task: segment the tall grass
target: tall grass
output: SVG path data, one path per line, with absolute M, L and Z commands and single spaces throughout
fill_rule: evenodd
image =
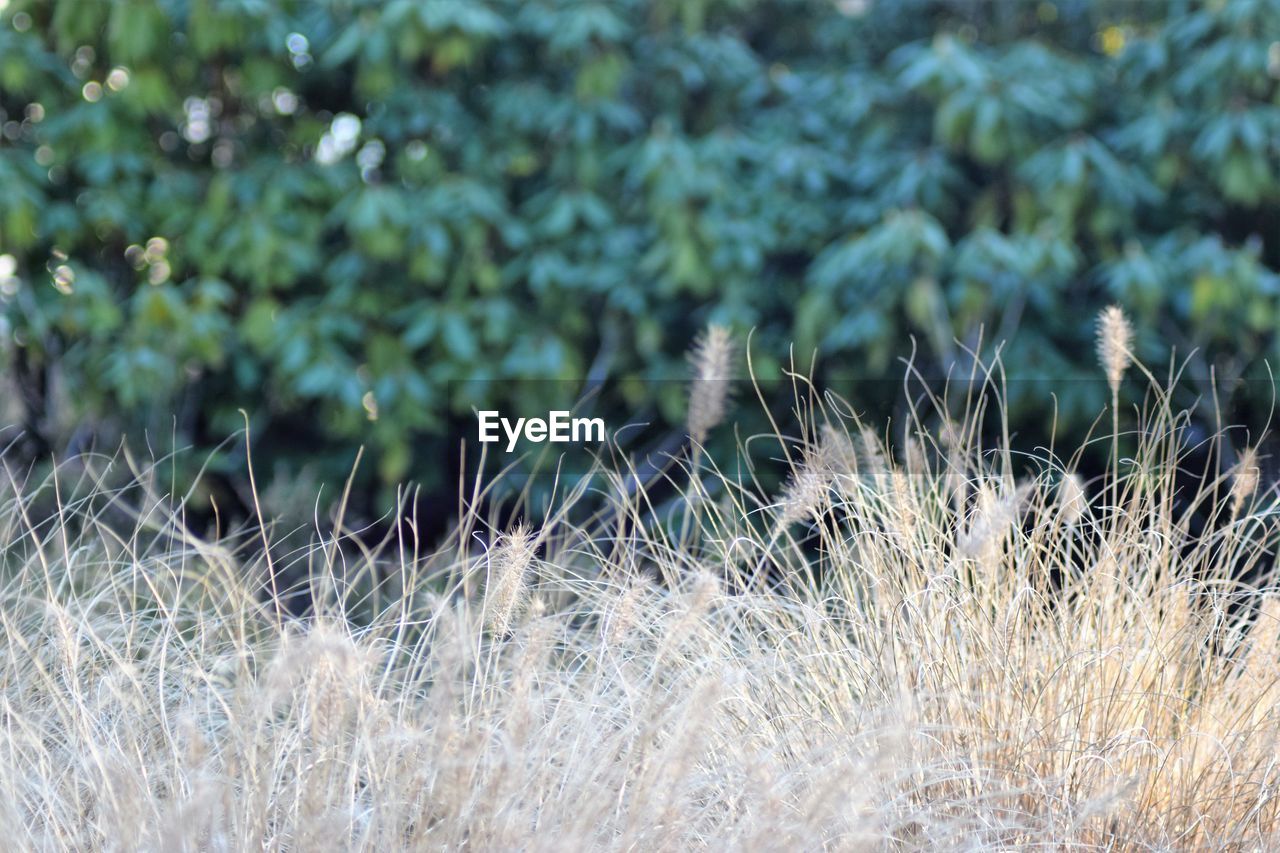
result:
M 685 456 L 687 500 L 656 509 L 647 491 L 627 488 L 625 470 L 600 469 L 535 527 L 492 531 L 478 509 L 465 510 L 457 536 L 429 551 L 405 519 L 374 545 L 329 533 L 294 553 L 274 552 L 271 573 L 255 539 L 208 542 L 185 529 L 180 501 L 161 495 L 144 471 L 123 489 L 97 459 L 72 460 L 44 483 L 4 480 L 0 520 L 3 584 L 0 590 L 0 835 L 5 846 L 46 849 L 728 849 L 761 850 L 972 847 L 1275 848 L 1277 839 L 1280 594 L 1272 590 L 1275 495 L 1260 487 L 1255 454 L 1185 485 L 1186 424 L 1156 385 L 1140 410 L 1115 415 L 1128 434 L 1110 484 L 1084 482 L 1061 452 L 1016 458 L 1007 440 L 983 447 L 1000 400 L 971 393 L 957 421 L 918 414 L 891 445 L 836 401 L 804 387 L 781 460 L 749 460 L 791 469 L 775 494 L 699 452 Z M 306 619 L 287 619 L 262 595 L 281 564 L 306 564 L 316 611 Z

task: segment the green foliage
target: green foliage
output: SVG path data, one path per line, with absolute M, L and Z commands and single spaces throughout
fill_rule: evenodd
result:
M 13 259 L 3 289 L 4 361 L 16 384 L 44 388 L 55 373 L 71 391 L 67 417 L 166 434 L 212 443 L 238 427 L 243 407 L 281 454 L 314 457 L 357 441 L 372 445 L 384 482 L 431 473 L 448 428 L 475 406 L 540 410 L 540 386 L 511 379 L 580 380 L 593 364 L 620 378 L 683 376 L 682 352 L 707 321 L 755 329 L 758 353 L 821 350 L 825 370 L 877 379 L 895 376 L 912 335 L 925 371 L 954 370 L 968 345 L 1012 336 L 1008 362 L 1029 375 L 1083 371 L 1096 310 L 1115 299 L 1135 315 L 1144 356 L 1160 362 L 1165 345 L 1197 346 L 1225 379 L 1280 351 L 1280 165 L 1280 4 L 1273 0 L 1162 4 L 773 0 L 421 0 L 268 3 L 257 0 L 121 0 L 109 3 L 11 0 L 0 16 L 0 253 Z M 1092 413 L 1101 401 L 1082 391 L 1062 414 Z M 1012 409 L 1043 405 L 1011 387 Z M 48 411 L 27 413 L 28 426 L 56 421 Z M 769 376 L 778 364 L 761 355 L 755 365 Z

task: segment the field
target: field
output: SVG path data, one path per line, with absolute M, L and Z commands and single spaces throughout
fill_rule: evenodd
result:
M 985 447 L 981 437 L 999 429 L 998 368 L 948 401 L 901 429 L 857 419 L 802 383 L 788 437 L 748 468 L 689 451 L 666 473 L 684 497 L 658 507 L 606 464 L 560 497 L 541 524 L 493 529 L 522 508 L 480 512 L 483 483 L 465 486 L 458 530 L 444 544 L 420 542 L 401 505 L 380 544 L 350 536 L 338 517 L 300 551 L 265 545 L 266 529 L 211 542 L 186 528 L 181 499 L 128 459 L 75 458 L 38 483 L 10 470 L 1 485 L 0 837 L 23 849 L 441 849 L 768 850 L 898 848 L 1268 848 L 1277 845 L 1279 596 L 1272 589 L 1277 505 L 1250 449 L 1225 465 L 1222 435 L 1207 443 L 1208 471 L 1188 471 L 1185 427 L 1161 386 L 1129 358 L 1127 324 L 1115 313 L 1103 318 L 1101 365 L 1113 392 L 1125 381 L 1148 387 L 1143 406 L 1105 413 L 1093 442 L 1112 448 L 1109 476 L 1082 480 L 1072 453 L 1015 456 L 1006 440 Z M 270 593 L 283 564 L 308 566 L 313 611 L 303 620 L 287 616 Z M 694 382 L 688 429 L 697 438 L 723 425 L 727 401 Z M 729 343 L 713 333 L 695 356 L 701 382 L 720 375 Z M 750 472 L 770 466 L 789 469 L 785 486 L 769 495 Z

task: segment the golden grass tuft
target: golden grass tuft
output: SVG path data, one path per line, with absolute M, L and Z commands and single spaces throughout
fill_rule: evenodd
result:
M 89 475 L 93 459 L 59 471 L 61 502 L 44 512 L 53 483 L 8 486 L 0 495 L 0 837 L 15 848 L 108 850 L 671 849 L 762 850 L 904 848 L 1274 849 L 1279 842 L 1280 594 L 1274 587 L 1275 497 L 1244 464 L 1187 492 L 1175 479 L 1184 422 L 1164 402 L 1145 411 L 1116 483 L 1089 499 L 1080 480 L 1047 457 L 1015 469 L 1009 447 L 979 445 L 980 429 L 912 423 L 901 455 L 864 425 L 815 411 L 785 489 L 704 472 L 697 525 L 678 534 L 642 493 L 614 498 L 613 512 L 593 513 L 606 490 L 574 489 L 543 525 L 500 534 L 486 550 L 470 535 L 425 552 L 406 526 L 381 548 L 323 539 L 305 554 L 324 576 L 314 616 L 280 625 L 262 596 L 263 561 L 247 542 L 206 543 L 182 527 L 181 507 L 137 487 L 130 502 Z M 134 530 L 121 529 L 121 507 L 133 507 Z M 463 529 L 486 527 L 492 519 L 469 516 Z

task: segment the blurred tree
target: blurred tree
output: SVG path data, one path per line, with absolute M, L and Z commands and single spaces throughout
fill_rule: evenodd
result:
M 1088 375 L 1093 314 L 1114 299 L 1135 315 L 1142 354 L 1159 362 L 1170 344 L 1201 347 L 1195 370 L 1230 380 L 1280 349 L 1280 0 L 1153 4 L 895 0 L 417 0 L 267 3 L 260 0 L 0 0 L 0 355 L 33 442 L 64 443 L 71 424 L 184 438 L 206 448 L 239 427 L 242 406 L 274 456 L 345 468 L 353 442 L 371 443 L 382 482 L 434 475 L 448 424 L 476 406 L 539 410 L 540 386 L 496 379 L 580 380 L 592 367 L 618 377 L 683 375 L 682 353 L 706 321 L 756 328 L 757 366 L 769 375 L 791 342 L 822 351 L 827 374 L 897 378 L 906 334 L 918 337 L 920 366 L 942 374 L 980 339 L 1010 338 L 1007 361 L 1029 375 Z M 1090 383 L 1058 387 L 1066 422 L 1093 414 L 1104 400 Z M 683 389 L 632 383 L 629 387 L 678 421 Z M 1013 412 L 1033 402 L 1014 385 Z

